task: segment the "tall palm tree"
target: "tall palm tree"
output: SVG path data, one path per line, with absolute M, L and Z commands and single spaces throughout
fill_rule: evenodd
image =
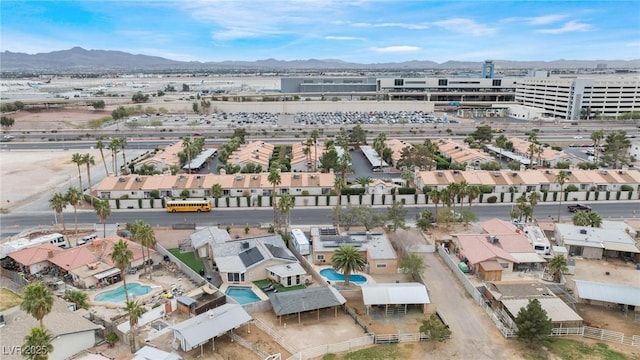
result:
M 534 156 L 534 152 L 535 154 L 537 148 L 537 144 L 533 143 L 530 143 L 528 147 L 529 157 L 530 164 L 529 165 L 529 169 L 533 169 Z
M 314 162 L 313 166 L 314 172 L 317 172 L 317 168 L 318 156 L 317 147 L 319 134 L 318 130 L 313 130 L 310 136 L 312 140 L 313 138 L 314 152 Z
M 530 193 L 528 199 L 528 201 L 531 207 L 531 221 L 533 221 L 534 216 L 535 206 L 539 203 L 540 199 L 540 195 L 539 193 L 534 191 L 535 192 Z
M 113 245 L 111 256 L 111 259 L 115 265 L 120 271 L 123 282 L 123 287 L 127 303 L 129 300 L 128 293 L 126 287 L 126 270 L 129 266 L 133 257 L 133 252 L 129 249 L 127 244 L 124 240 L 120 239 L 117 243 Z
M 116 157 L 117 152 L 120 147 L 118 138 L 115 138 L 111 140 L 109 144 L 109 148 L 111 151 L 112 160 L 113 176 L 117 176 L 118 174 L 117 159 L 117 155 Z
M 126 153 L 125 148 L 127 144 L 127 140 L 126 137 L 121 137 L 123 138 L 119 138 L 118 142 L 122 151 L 123 163 L 123 174 L 128 174 L 128 169 L 126 159 Z
M 599 156 L 600 151 L 599 151 L 601 143 L 605 136 L 604 131 L 604 130 L 600 129 L 602 130 L 597 130 L 592 132 L 592 133 L 589 138 L 593 141 L 594 153 L 594 161 L 597 165 Z
M 462 214 L 465 197 L 468 196 L 468 192 L 469 186 L 470 186 L 466 180 L 462 180 L 459 184 L 458 195 L 458 200 L 460 203 L 460 214 Z
M 499 152 L 499 156 L 501 160 L 502 158 L 502 150 L 505 148 L 506 144 L 508 141 L 507 137 L 503 134 L 502 134 L 496 138 L 495 142 L 500 151 Z
M 222 186 L 218 183 L 214 184 L 213 183 L 211 190 L 211 196 L 215 198 L 219 198 L 224 194 L 224 190 Z
M 477 185 L 470 185 L 467 190 L 467 195 L 469 203 L 469 209 L 471 208 L 472 204 L 473 201 L 479 197 L 481 192 L 479 186 Z
M 91 192 L 92 185 L 91 178 L 90 167 L 94 165 L 95 165 L 95 158 L 91 154 L 87 153 L 83 155 L 82 156 L 82 161 L 86 166 L 87 175 L 89 192 Z
M 372 178 L 368 176 L 363 176 L 355 179 L 355 181 L 363 187 L 365 187 L 370 183 L 372 182 Z
M 150 246 L 155 245 L 156 241 L 155 234 L 151 225 L 146 223 L 142 220 L 136 220 L 131 228 L 132 239 L 140 244 L 142 248 L 143 262 L 145 270 L 145 275 L 148 275 L 147 266 L 148 261 L 146 259 L 150 258 Z M 144 248 L 147 247 L 147 257 L 145 258 Z
M 20 304 L 20 308 L 40 322 L 40 328 L 44 328 L 43 319 L 45 316 L 51 312 L 54 300 L 53 292 L 45 285 L 40 280 L 24 286 L 23 302 Z
M 558 183 L 560 187 L 560 191 L 559 195 L 560 195 L 558 207 L 558 213 L 557 222 L 560 222 L 560 218 L 561 210 L 562 200 L 564 196 L 564 185 L 566 182 L 569 176 L 564 170 L 560 170 L 556 175 L 555 179 L 557 183 Z
M 433 188 L 429 194 L 431 200 L 435 207 L 434 216 L 437 225 L 438 219 L 438 215 L 437 217 L 438 211 L 438 205 L 441 201 L 441 192 L 437 188 Z
M 73 206 L 75 219 L 75 233 L 77 234 L 78 230 L 77 213 L 77 207 L 80 201 L 81 201 L 82 193 L 77 188 L 73 187 L 69 187 L 65 195 L 69 204 Z
M 314 140 L 311 138 L 307 138 L 304 149 L 304 153 L 306 157 L 308 165 L 309 164 L 311 163 L 311 147 L 314 146 Z M 310 170 L 310 168 L 307 169 Z
M 272 202 L 274 218 L 274 226 L 277 230 L 279 227 L 277 214 L 276 193 L 276 187 L 280 185 L 282 180 L 281 179 L 281 175 L 279 169 L 276 167 L 272 167 L 268 176 L 268 181 L 273 185 L 272 194 Z
M 189 136 L 185 136 L 182 140 L 182 145 L 185 150 L 185 151 L 187 158 L 187 166 L 189 166 L 188 171 L 189 175 L 191 172 L 190 164 L 191 162 L 191 154 L 192 140 Z
M 74 153 L 72 156 L 72 162 L 76 164 L 77 166 L 78 172 L 79 186 L 81 190 L 82 188 L 82 184 L 81 167 L 84 163 L 83 160 L 83 156 L 79 153 Z
M 136 301 L 131 301 L 127 300 L 125 303 L 125 307 L 124 309 L 127 313 L 129 317 L 129 321 L 131 338 L 131 352 L 132 354 L 136 352 L 136 329 L 138 322 L 140 318 L 146 311 L 143 305 L 142 305 Z
M 108 168 L 105 160 L 103 148 L 104 150 L 105 146 L 105 145 L 102 140 L 98 140 L 96 144 L 96 148 L 100 151 L 100 153 L 105 170 L 105 176 L 108 176 L 109 174 Z
M 536 149 L 538 167 L 542 167 L 544 165 L 542 159 L 542 155 L 544 154 L 544 150 L 543 146 L 539 145 L 538 145 Z
M 49 200 L 50 207 L 55 211 L 60 218 L 60 220 L 63 226 L 63 232 L 66 232 L 66 228 L 64 220 L 64 216 L 63 211 L 68 204 L 68 201 L 65 195 L 57 191 Z M 70 242 L 69 245 L 70 248 Z
M 28 360 L 47 360 L 54 349 L 52 342 L 54 338 L 53 334 L 43 327 L 34 327 L 36 328 L 31 328 L 30 333 L 24 338 L 24 342 L 21 349 L 22 350 L 21 355 Z
M 77 309 L 84 309 L 89 310 L 89 299 L 87 293 L 81 290 L 71 290 L 65 292 L 64 297 L 65 301 L 71 302 L 75 304 Z
M 100 221 L 103 225 L 103 237 L 107 238 L 106 237 L 106 222 L 107 218 L 111 215 L 111 210 L 110 205 L 108 200 L 104 199 L 94 204 L 94 208 L 98 217 Z
M 331 260 L 332 266 L 335 270 L 341 272 L 344 276 L 346 286 L 349 286 L 349 276 L 354 272 L 361 271 L 365 268 L 366 261 L 363 255 L 359 251 L 358 249 L 350 245 L 341 245 L 335 252 Z
M 295 198 L 289 194 L 285 194 L 279 197 L 278 205 L 277 206 L 279 211 L 282 215 L 285 225 L 285 233 L 288 234 L 289 230 L 290 223 L 289 218 L 290 211 L 295 207 Z

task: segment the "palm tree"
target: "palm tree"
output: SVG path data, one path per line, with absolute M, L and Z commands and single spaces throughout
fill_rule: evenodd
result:
M 539 193 L 534 191 L 530 194 L 529 195 L 528 200 L 531 207 L 531 221 L 533 221 L 535 206 L 539 203 L 540 197 Z
M 77 166 L 78 171 L 79 185 L 80 189 L 82 189 L 82 184 L 81 169 L 81 165 L 83 165 L 83 156 L 79 153 L 74 153 L 72 156 L 72 162 L 76 164 Z
M 127 144 L 127 142 L 126 137 L 122 137 L 121 139 L 120 137 L 118 144 L 119 144 L 121 149 L 122 149 L 123 165 L 123 174 L 127 174 L 128 172 L 127 168 L 126 155 L 125 148 Z
M 480 195 L 481 191 L 478 185 L 470 185 L 467 190 L 467 195 L 469 203 L 469 209 L 471 208 L 473 200 L 477 199 Z
M 69 204 L 73 206 L 74 210 L 75 222 L 75 233 L 77 234 L 78 230 L 77 215 L 77 207 L 79 202 L 80 202 L 82 194 L 79 190 L 73 187 L 69 187 L 65 195 Z
M 354 247 L 350 245 L 342 245 L 335 251 L 331 260 L 332 266 L 334 269 L 344 274 L 345 285 L 349 287 L 349 277 L 351 273 L 364 270 L 366 262 L 364 256 Z
M 529 157 L 529 161 L 530 161 L 529 165 L 529 169 L 533 169 L 534 153 L 535 153 L 537 148 L 537 144 L 533 143 L 530 143 L 528 147 Z
M 319 134 L 318 130 L 313 130 L 310 136 L 313 141 L 314 149 L 314 158 L 315 156 L 313 167 L 315 173 L 317 170 L 317 166 L 318 156 L 317 147 Z
M 190 137 L 189 136 L 185 136 L 182 140 L 183 141 L 182 145 L 185 150 L 185 151 L 187 158 L 188 173 L 190 174 L 191 172 L 191 166 L 190 168 L 191 160 L 191 153 L 192 141 Z
M 559 279 L 560 274 L 567 271 L 568 270 L 567 265 L 567 259 L 561 255 L 556 255 L 558 256 L 555 256 L 548 262 L 547 267 L 553 275 L 554 277 L 554 281 L 558 281 L 556 280 Z
M 584 211 L 578 211 L 573 215 L 572 220 L 573 224 L 576 226 L 590 226 L 590 221 L 588 217 L 588 213 Z
M 600 145 L 605 136 L 604 131 L 604 130 L 600 129 L 602 130 L 597 130 L 592 132 L 590 138 L 593 142 L 594 152 L 594 162 L 598 164 L 598 159 L 600 151 L 599 152 Z
M 113 176 L 117 176 L 118 175 L 117 158 L 116 154 L 120 146 L 119 145 L 119 138 L 115 138 L 111 140 L 109 144 L 109 148 L 111 151 L 112 160 Z
M 64 297 L 66 301 L 74 303 L 78 309 L 89 309 L 89 302 L 87 293 L 81 290 L 72 290 L 65 292 Z
M 289 232 L 289 228 L 290 224 L 289 219 L 289 214 L 291 210 L 295 207 L 295 198 L 289 194 L 285 194 L 281 196 L 280 195 L 277 207 L 283 218 L 285 223 L 285 233 L 288 234 Z
M 544 153 L 544 148 L 540 145 L 538 145 L 536 149 L 538 167 L 542 167 L 544 165 L 542 160 L 542 156 Z
M 366 187 L 370 182 L 371 184 L 372 180 L 369 176 L 362 176 L 364 177 L 359 177 L 354 180 L 363 187 Z
M 224 190 L 222 186 L 218 183 L 217 183 L 213 185 L 211 189 L 211 196 L 215 198 L 219 198 L 224 194 Z
M 91 154 L 87 153 L 83 155 L 82 156 L 82 163 L 86 165 L 88 184 L 89 192 L 91 192 L 92 184 L 91 179 L 90 166 L 96 165 L 95 164 L 95 158 Z
M 558 213 L 557 222 L 560 222 L 560 215 L 561 209 L 562 199 L 564 196 L 564 189 L 563 187 L 567 180 L 569 176 L 564 170 L 560 170 L 556 175 L 556 179 L 555 177 L 556 182 L 560 185 L 560 197 L 558 207 Z
M 460 203 L 460 213 L 461 215 L 463 211 L 464 199 L 467 195 L 468 197 L 468 192 L 469 186 L 470 186 L 466 180 L 462 180 L 459 184 L 458 195 L 458 200 Z
M 66 232 L 66 228 L 64 220 L 64 216 L 63 211 L 68 204 L 68 201 L 64 194 L 57 192 L 59 193 L 55 193 L 49 201 L 51 209 L 55 211 L 60 218 L 60 220 L 63 226 L 63 232 Z M 69 245 L 70 248 L 70 242 Z
M 268 181 L 273 185 L 272 194 L 272 201 L 274 217 L 274 226 L 277 230 L 279 227 L 277 216 L 276 193 L 276 186 L 279 186 L 281 183 L 281 177 L 279 169 L 275 167 L 272 167 L 268 176 Z
M 309 164 L 311 163 L 311 147 L 314 146 L 314 140 L 311 138 L 307 138 L 304 149 L 304 153 L 306 157 L 308 165 Z M 310 170 L 310 169 L 311 168 L 307 169 Z
M 436 220 L 436 225 L 438 221 L 438 215 L 437 217 L 438 211 L 438 204 L 440 203 L 441 199 L 441 191 L 436 188 L 433 188 L 430 193 L 429 195 L 435 207 L 434 213 L 434 217 Z
M 100 151 L 100 153 L 105 170 L 105 176 L 109 176 L 109 173 L 105 159 L 103 150 L 105 146 L 102 140 L 98 140 L 96 144 L 96 148 Z
M 20 305 L 20 308 L 40 322 L 40 328 L 44 328 L 43 321 L 44 316 L 51 312 L 54 300 L 54 296 L 51 290 L 39 280 L 24 287 L 23 301 Z
M 127 313 L 129 317 L 129 321 L 131 338 L 131 353 L 136 353 L 136 343 L 135 345 L 136 337 L 136 329 L 138 322 L 140 318 L 146 311 L 143 305 L 142 305 L 136 301 L 131 301 L 127 300 L 125 303 L 125 307 L 124 309 Z
M 42 327 L 36 327 L 31 329 L 29 334 L 24 338 L 24 342 L 21 349 L 21 353 L 23 357 L 29 360 L 46 360 L 49 358 L 49 354 L 53 352 L 54 348 L 52 344 L 54 337 L 48 330 Z
M 132 239 L 137 242 L 140 243 L 142 248 L 143 262 L 145 270 L 145 275 L 147 275 L 147 263 L 144 252 L 144 248 L 147 247 L 147 258 L 150 258 L 150 246 L 155 245 L 156 241 L 155 236 L 153 229 L 150 224 L 146 223 L 142 220 L 136 220 L 131 228 Z
M 602 218 L 598 213 L 594 211 L 591 211 L 587 213 L 587 216 L 589 220 L 589 225 L 592 227 L 600 227 L 602 224 Z
M 500 159 L 502 159 L 502 150 L 505 148 L 506 144 L 508 141 L 507 137 L 503 134 L 502 134 L 495 139 L 496 144 L 500 150 L 499 155 L 500 155 Z
M 111 259 L 115 265 L 120 271 L 123 282 L 123 286 L 126 299 L 127 303 L 129 301 L 129 297 L 126 288 L 126 270 L 129 266 L 133 257 L 133 252 L 129 249 L 127 244 L 124 240 L 120 239 L 112 248 Z
M 94 208 L 98 217 L 100 221 L 103 225 L 103 237 L 106 237 L 106 222 L 107 218 L 111 215 L 111 210 L 110 205 L 108 200 L 104 199 L 94 204 Z

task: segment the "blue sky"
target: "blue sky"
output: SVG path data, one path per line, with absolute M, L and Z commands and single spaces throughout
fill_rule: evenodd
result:
M 1 0 L 0 5 L 0 49 L 31 54 L 68 49 L 77 45 L 86 49 L 117 50 L 184 61 L 253 60 L 271 58 L 283 60 L 310 59 L 338 59 L 350 62 L 373 63 L 418 60 L 432 60 L 440 63 L 448 60 L 469 61 L 498 60 L 619 59 L 624 60 L 640 58 L 640 1 L 498 1 L 464 0 L 460 1 L 358 0 L 302 0 L 288 1 L 266 0 L 94 1 L 27 1 Z

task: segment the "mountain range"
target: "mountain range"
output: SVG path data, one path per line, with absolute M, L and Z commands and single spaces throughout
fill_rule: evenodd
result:
M 383 70 L 422 70 L 427 69 L 444 70 L 481 69 L 483 62 L 449 61 L 442 63 L 418 60 L 402 62 L 369 64 L 353 63 L 332 59 L 283 60 L 269 59 L 251 61 L 189 62 L 172 60 L 161 57 L 107 50 L 87 50 L 80 47 L 46 53 L 30 54 L 5 51 L 0 54 L 0 70 L 4 72 L 18 72 L 22 71 L 49 72 L 144 71 L 177 71 L 181 70 L 192 71 L 242 71 L 249 70 L 272 71 L 295 70 L 354 70 L 358 69 Z M 492 60 L 498 69 L 562 69 L 595 68 L 599 64 L 606 64 L 607 68 L 624 69 L 640 69 L 640 59 L 632 60 L 565 60 L 543 61 L 526 61 Z

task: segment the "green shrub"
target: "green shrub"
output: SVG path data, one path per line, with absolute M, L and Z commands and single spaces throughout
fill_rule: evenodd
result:
M 505 193 L 500 193 L 500 201 L 503 202 L 504 202 L 504 197 Z
M 159 190 L 151 190 L 149 194 L 151 198 L 160 198 L 160 194 Z
M 595 200 L 598 200 L 599 199 L 599 195 L 601 193 L 598 191 L 596 191 L 595 194 Z
M 141 210 L 143 206 L 142 205 L 142 199 L 138 199 L 138 206 Z
M 191 195 L 190 194 L 189 190 L 185 189 L 181 191 L 180 196 L 182 198 L 187 198 Z
M 432 187 L 428 185 L 424 185 L 426 186 L 423 186 L 422 191 L 425 194 L 427 194 L 431 192 L 432 188 Z
M 579 191 L 578 187 L 572 183 L 565 188 L 565 192 L 574 192 Z
M 129 199 L 129 195 L 127 194 L 125 194 L 119 197 L 121 198 L 118 199 L 125 200 Z
M 116 209 L 120 209 L 120 199 L 115 199 L 116 205 Z
M 497 201 L 497 197 L 495 196 L 489 196 L 487 199 L 487 203 L 496 203 Z
M 621 191 L 633 191 L 633 187 L 629 185 L 624 184 L 622 185 L 621 186 Z
M 489 185 L 480 185 L 479 188 L 481 193 L 488 194 L 493 192 L 493 188 Z
M 606 194 L 606 200 L 610 200 L 610 191 L 607 191 Z
M 308 196 L 310 195 L 308 190 L 303 190 L 301 193 L 302 196 Z
M 345 188 L 341 189 L 341 195 L 363 195 L 366 189 L 362 187 L 357 187 L 355 188 Z

